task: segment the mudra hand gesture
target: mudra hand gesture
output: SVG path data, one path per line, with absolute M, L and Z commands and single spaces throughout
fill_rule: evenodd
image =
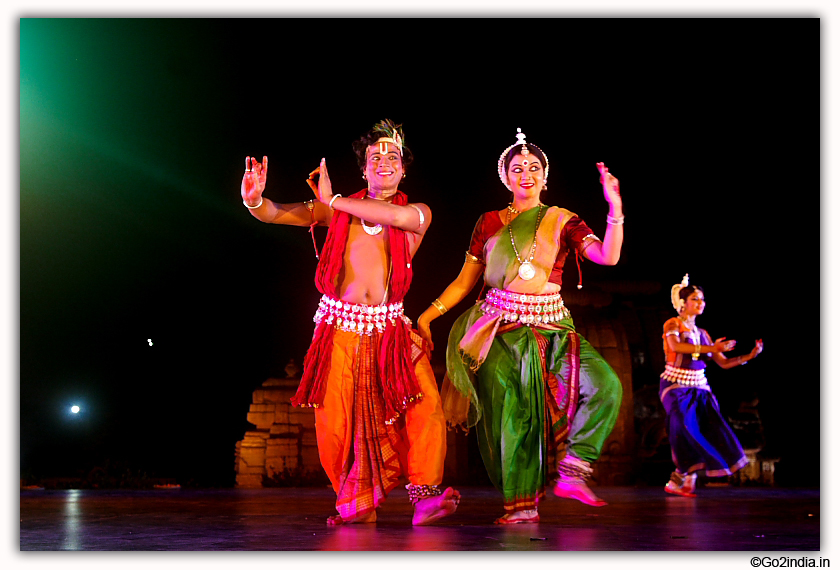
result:
M 264 156 L 261 165 L 254 157 L 246 157 L 245 162 L 245 170 L 242 181 L 241 188 L 241 193 L 244 203 L 251 207 L 255 207 L 262 203 L 262 195 L 265 189 L 268 164 L 267 156 Z
M 313 191 L 318 201 L 324 204 L 329 205 L 333 196 L 330 179 L 327 170 L 325 159 L 322 158 L 319 167 L 310 173 L 307 183 Z M 318 181 L 316 185 L 314 178 L 318 174 Z
M 619 182 L 617 178 L 611 174 L 603 162 L 600 162 L 596 165 L 601 175 L 600 181 L 603 186 L 604 197 L 611 206 L 620 210 L 622 203 L 619 191 Z
M 736 345 L 736 340 L 728 340 L 724 337 L 720 338 L 715 340 L 713 347 L 714 347 L 714 352 L 726 352 L 730 351 L 734 349 Z

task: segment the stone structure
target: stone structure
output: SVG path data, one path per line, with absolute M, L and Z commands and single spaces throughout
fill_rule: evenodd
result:
M 758 410 L 759 399 L 756 397 L 749 401 L 741 402 L 738 410 L 727 418 L 740 442 L 749 461 L 747 465 L 730 477 L 730 482 L 737 485 L 775 485 L 775 468 L 779 458 L 762 452 L 766 444 L 763 427 Z
M 253 398 L 246 420 L 255 426 L 254 430 L 247 431 L 243 439 L 235 444 L 235 457 L 236 488 L 260 488 L 274 480 L 279 480 L 291 473 L 301 476 L 322 471 L 316 445 L 314 411 L 310 408 L 293 407 L 290 402 L 300 382 L 298 367 L 292 361 L 286 369 L 288 377 L 283 379 L 271 378 L 263 382 L 262 386 L 253 392 Z
M 564 300 L 572 313 L 576 329 L 610 365 L 614 369 L 622 384 L 623 394 L 618 418 L 614 427 L 603 447 L 600 458 L 594 463 L 592 481 L 593 485 L 628 485 L 634 482 L 633 470 L 634 470 L 636 439 L 634 423 L 633 384 L 633 364 L 624 325 L 619 317 L 619 311 L 609 307 L 613 297 L 605 292 L 589 290 L 564 293 Z
M 659 375 L 664 368 L 662 325 L 674 313 L 667 302 L 668 296 L 658 282 L 590 282 L 581 290 L 563 290 L 563 297 L 573 316 L 577 329 L 615 370 L 622 384 L 623 396 L 617 422 L 605 444 L 600 458 L 593 466 L 593 485 L 663 484 L 673 470 L 666 430 L 666 415 L 658 396 Z M 236 487 L 260 487 L 289 472 L 300 474 L 323 473 L 318 456 L 314 428 L 314 412 L 310 409 L 292 407 L 289 401 L 299 385 L 299 369 L 291 364 L 284 379 L 269 379 L 255 391 L 247 420 L 255 426 L 236 446 Z M 732 484 L 773 484 L 776 457 L 762 456 L 763 436 L 755 404 L 744 406 L 730 420 L 751 463 L 732 478 Z M 443 484 L 490 485 L 473 434 L 450 430 L 447 435 L 447 451 Z M 432 364 L 439 386 L 445 374 L 445 351 L 439 350 L 432 354 Z

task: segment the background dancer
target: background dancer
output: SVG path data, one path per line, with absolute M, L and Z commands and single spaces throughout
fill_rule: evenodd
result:
M 402 303 L 412 280 L 412 260 L 431 221 L 431 211 L 425 204 L 409 203 L 405 194 L 397 189 L 412 158 L 400 127 L 385 119 L 353 145 L 368 188 L 346 197 L 333 193 L 324 158 L 307 181 L 318 200 L 280 205 L 263 197 L 269 160 L 247 157 L 241 190 L 243 201 L 255 217 L 263 222 L 302 226 L 329 225 L 329 229 L 316 272 L 316 286 L 323 295 L 314 319 L 317 323 L 312 344 L 305 357 L 303 378 L 292 403 L 315 408 L 317 441 L 320 459 L 337 495 L 336 508 L 339 514 L 328 519 L 330 525 L 354 522 L 375 522 L 376 510 L 404 474 L 409 479 L 408 494 L 415 507 L 413 525 L 428 524 L 455 511 L 460 495 L 453 489 L 440 490 L 445 452 L 445 422 L 434 376 L 421 338 L 411 331 Z
M 603 265 L 614 265 L 618 261 L 623 238 L 623 214 L 618 181 L 601 162 L 597 164 L 609 210 L 607 229 L 603 243 L 578 216 L 562 208 L 541 204 L 549 167 L 546 155 L 520 132 L 516 142 L 502 153 L 497 166 L 500 179 L 513 194 L 510 206 L 483 214 L 476 225 L 463 267 L 459 275 L 418 319 L 419 334 L 431 342 L 430 322 L 464 299 L 482 276 L 491 288 L 484 299 L 465 312 L 453 325 L 447 350 L 447 373 L 442 392 L 448 422 L 466 427 L 476 426 L 481 454 L 491 480 L 504 497 L 505 515 L 495 521 L 499 524 L 531 523 L 539 521 L 537 505 L 549 476 L 547 462 L 551 446 L 558 452 L 556 495 L 576 499 L 593 506 L 606 505 L 585 483 L 617 418 L 623 389 L 615 372 L 576 330 L 560 295 L 563 266 L 570 251 Z
M 721 415 L 717 401 L 706 380 L 705 369 L 709 359 L 726 369 L 745 364 L 763 351 L 763 342 L 758 339 L 750 353 L 729 359 L 722 353 L 733 350 L 737 341 L 720 338 L 712 342 L 708 332 L 695 326 L 695 318 L 704 312 L 705 302 L 703 288 L 690 284 L 686 273 L 682 282 L 673 286 L 671 292 L 672 304 L 680 315 L 665 322 L 663 335 L 666 367 L 660 378 L 660 397 L 668 417 L 668 432 L 675 469 L 665 487 L 665 492 L 688 497 L 695 497 L 697 472 L 705 470 L 706 476 L 715 477 L 730 475 L 749 463 L 736 437 Z

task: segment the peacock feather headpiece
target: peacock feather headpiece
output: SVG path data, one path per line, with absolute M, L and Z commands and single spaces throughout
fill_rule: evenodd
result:
M 395 145 L 399 148 L 400 156 L 403 156 L 404 138 L 402 129 L 402 125 L 397 125 L 389 119 L 384 119 L 372 127 L 372 132 L 381 134 L 380 138 L 375 142 L 380 145 L 380 152 L 384 154 L 387 150 L 384 143 L 390 143 Z

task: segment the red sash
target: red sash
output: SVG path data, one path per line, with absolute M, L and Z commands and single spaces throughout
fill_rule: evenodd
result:
M 423 396 L 414 373 L 414 368 L 411 357 L 411 340 L 409 326 L 402 319 L 387 323 L 385 331 L 381 336 L 378 352 L 376 377 L 384 399 L 385 410 L 389 423 L 394 421 L 405 409 L 410 402 Z M 311 345 L 304 360 L 304 371 L 298 391 L 291 400 L 293 406 L 322 406 L 331 362 L 333 326 L 323 321 L 316 328 Z M 316 272 L 315 283 L 318 291 L 338 299 L 336 278 L 342 266 L 352 215 L 335 210 Z M 412 278 L 410 246 L 405 231 L 392 226 L 387 226 L 392 268 L 389 286 L 390 293 L 389 302 L 402 301 L 409 289 Z M 408 203 L 407 196 L 399 190 L 393 200 L 393 204 L 402 206 Z M 359 200 L 365 196 L 366 189 L 348 197 Z

